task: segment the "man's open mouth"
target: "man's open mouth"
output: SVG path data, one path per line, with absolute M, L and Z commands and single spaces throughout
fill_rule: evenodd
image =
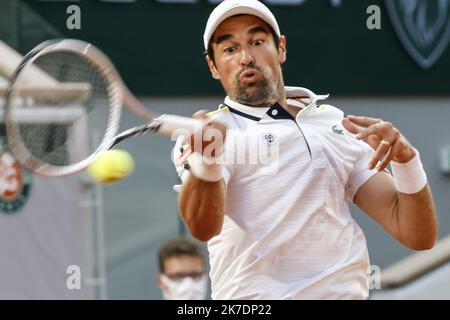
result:
M 240 78 L 241 82 L 246 84 L 255 82 L 258 78 L 259 77 L 259 73 L 257 70 L 253 69 L 249 70 L 247 70 L 241 73 Z

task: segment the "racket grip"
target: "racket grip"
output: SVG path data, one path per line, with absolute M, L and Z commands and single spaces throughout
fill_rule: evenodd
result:
M 188 136 L 192 134 L 203 126 L 203 121 L 186 117 L 173 115 L 162 115 L 154 120 L 159 126 L 157 132 L 165 136 L 172 137 L 184 136 Z

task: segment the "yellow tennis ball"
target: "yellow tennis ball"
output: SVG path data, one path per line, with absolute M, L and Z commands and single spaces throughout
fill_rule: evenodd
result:
M 90 164 L 88 168 L 88 172 L 95 182 L 108 184 L 116 182 L 128 176 L 133 172 L 134 168 L 134 159 L 127 151 L 123 150 L 110 150 L 99 154 L 94 161 Z

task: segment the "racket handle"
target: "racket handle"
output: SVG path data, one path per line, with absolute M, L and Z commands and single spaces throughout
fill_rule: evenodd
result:
M 157 132 L 165 136 L 172 137 L 174 133 L 176 138 L 181 135 L 188 136 L 192 134 L 203 126 L 203 122 L 200 120 L 180 116 L 172 115 L 162 115 L 154 120 L 159 126 Z

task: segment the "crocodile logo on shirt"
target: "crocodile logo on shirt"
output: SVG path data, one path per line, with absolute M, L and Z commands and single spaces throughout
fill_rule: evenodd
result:
M 333 133 L 339 135 L 344 135 L 343 131 L 342 129 L 338 129 L 337 126 L 338 125 L 334 125 L 332 128 Z

